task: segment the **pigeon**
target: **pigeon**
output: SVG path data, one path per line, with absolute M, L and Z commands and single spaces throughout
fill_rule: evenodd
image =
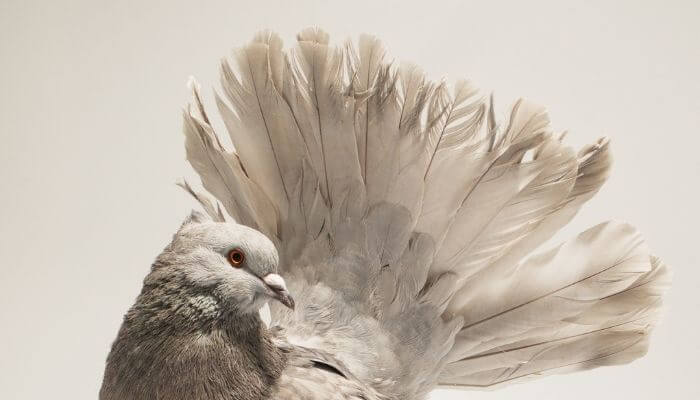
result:
M 200 178 L 204 192 L 186 182 L 180 183 L 201 205 L 204 212 L 193 211 L 154 263 L 133 306 L 126 314 L 107 359 L 100 400 L 136 399 L 421 400 L 436 388 L 489 389 L 548 375 L 627 363 L 645 354 L 670 280 L 669 268 L 651 252 L 638 231 L 626 222 L 603 222 L 554 247 L 549 241 L 604 184 L 613 162 L 607 137 L 574 152 L 552 128 L 546 109 L 528 100 L 519 100 L 499 118 L 492 95 L 485 95 L 470 82 L 432 81 L 415 65 L 391 61 L 380 40 L 367 34 L 341 45 L 330 44 L 329 35 L 316 27 L 299 32 L 295 46 L 286 50 L 278 34 L 263 30 L 221 64 L 221 94 L 216 93 L 216 104 L 235 151 L 226 148 L 204 106 L 198 85 L 192 81 L 193 102 L 183 111 L 186 157 Z M 269 305 L 270 321 L 264 323 L 259 310 Z

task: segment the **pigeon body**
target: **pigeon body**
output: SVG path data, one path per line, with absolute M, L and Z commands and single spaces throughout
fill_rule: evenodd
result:
M 367 35 L 343 47 L 332 46 L 326 33 L 311 28 L 299 33 L 297 46 L 285 52 L 277 35 L 265 31 L 235 53 L 235 64 L 222 63 L 223 94 L 216 102 L 237 151 L 227 151 L 216 134 L 194 86 L 194 101 L 184 114 L 187 157 L 214 200 L 183 183 L 208 214 L 193 213 L 153 265 L 135 305 L 128 311 L 108 359 L 100 399 L 139 399 L 420 400 L 437 386 L 479 389 L 495 387 L 540 376 L 629 362 L 645 353 L 669 276 L 667 267 L 651 253 L 635 228 L 620 222 L 604 222 L 547 251 L 538 250 L 599 190 L 610 172 L 611 156 L 607 138 L 575 152 L 552 130 L 545 110 L 521 99 L 499 123 L 492 98 L 485 98 L 467 81 L 453 86 L 428 81 L 417 67 L 389 62 L 379 41 Z M 273 327 L 263 325 L 257 310 L 269 300 Z

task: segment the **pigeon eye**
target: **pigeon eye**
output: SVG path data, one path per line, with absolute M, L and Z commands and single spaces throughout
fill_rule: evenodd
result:
M 233 267 L 240 268 L 242 265 L 245 259 L 245 254 L 239 249 L 234 249 L 230 250 L 227 257 L 229 262 Z

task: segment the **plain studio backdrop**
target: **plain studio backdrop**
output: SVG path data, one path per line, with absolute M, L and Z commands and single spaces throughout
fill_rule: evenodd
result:
M 148 267 L 195 204 L 174 182 L 183 176 L 197 182 L 184 158 L 181 112 L 189 97 L 186 82 L 190 75 L 197 77 L 211 106 L 220 58 L 264 28 L 276 29 L 290 46 L 297 31 L 314 24 L 328 31 L 336 44 L 364 32 L 380 36 L 394 58 L 420 64 L 431 78 L 469 78 L 488 93 L 493 91 L 502 116 L 519 95 L 548 106 L 556 130 L 570 130 L 568 141 L 577 148 L 603 135 L 610 136 L 616 161 L 610 181 L 557 238 L 561 240 L 601 221 L 614 218 L 630 221 L 641 229 L 654 251 L 674 269 L 674 283 L 667 296 L 665 317 L 653 335 L 649 355 L 629 365 L 541 379 L 491 392 L 436 391 L 430 399 L 699 399 L 700 320 L 698 220 L 700 79 L 699 3 L 694 1 L 553 2 L 427 1 L 214 1 L 3 1 L 0 5 L 0 252 L 0 399 L 58 398 L 95 399 L 101 383 L 104 361 L 123 315 L 139 291 Z

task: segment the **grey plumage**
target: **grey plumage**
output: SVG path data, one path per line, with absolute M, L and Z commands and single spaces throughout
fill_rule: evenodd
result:
M 266 31 L 235 53 L 236 64 L 222 63 L 223 98 L 217 96 L 217 104 L 237 152 L 227 152 L 215 133 L 193 83 L 194 102 L 184 113 L 187 156 L 205 188 L 218 202 L 184 184 L 211 217 L 195 213 L 157 259 L 134 306 L 127 315 L 109 357 L 101 399 L 151 398 L 304 399 L 422 399 L 437 385 L 465 388 L 492 387 L 543 375 L 629 362 L 645 353 L 669 276 L 664 264 L 650 253 L 637 231 L 626 223 L 601 223 L 553 250 L 533 255 L 605 183 L 611 164 L 609 142 L 604 138 L 576 153 L 552 132 L 545 109 L 523 100 L 517 102 L 504 122 L 498 123 L 493 104 L 468 82 L 459 82 L 451 92 L 447 84 L 430 82 L 417 67 L 390 63 L 379 41 L 367 35 L 343 47 L 332 47 L 326 33 L 312 28 L 299 33 L 297 46 L 286 53 L 278 36 Z M 225 253 L 234 246 L 246 252 L 245 270 L 228 266 Z M 261 322 L 256 310 L 271 298 L 272 329 L 268 330 Z M 296 309 L 285 307 L 291 305 L 286 289 L 296 298 Z M 239 224 L 227 222 L 221 207 Z
M 202 214 L 193 213 L 154 263 L 134 306 L 127 313 L 108 360 L 101 395 L 103 399 L 144 398 L 184 398 L 245 399 L 266 398 L 286 363 L 286 356 L 264 332 L 265 328 L 256 312 L 265 298 L 266 290 L 258 278 L 277 271 L 277 255 L 271 243 L 260 234 L 246 227 L 212 222 Z M 246 248 L 249 271 L 230 268 L 223 255 L 229 247 Z M 249 368 L 257 364 L 262 368 Z

